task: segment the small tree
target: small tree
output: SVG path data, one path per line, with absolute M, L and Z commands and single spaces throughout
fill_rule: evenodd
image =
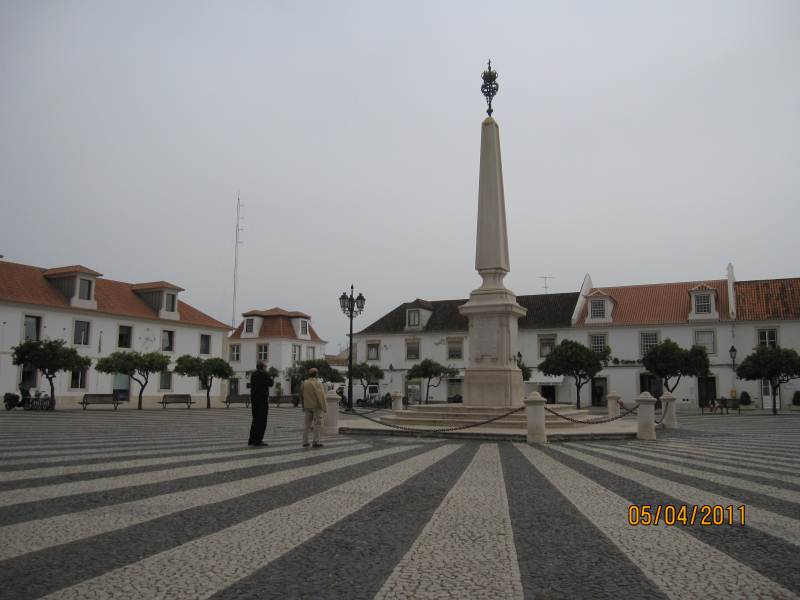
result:
M 759 346 L 754 352 L 746 357 L 736 370 L 737 377 L 747 380 L 756 380 L 767 379 L 770 383 L 772 394 L 772 411 L 773 415 L 777 414 L 777 400 L 781 384 L 800 377 L 800 356 L 795 350 L 777 347 Z
M 662 380 L 664 386 L 670 394 L 676 389 L 682 377 L 697 377 L 707 375 L 709 368 L 709 360 L 705 348 L 698 346 L 693 346 L 689 351 L 683 348 L 668 338 L 661 343 L 651 347 L 642 359 L 642 363 L 648 371 Z M 670 384 L 671 379 L 675 379 L 674 383 Z
M 383 370 L 377 365 L 364 362 L 352 366 L 352 378 L 359 380 L 364 392 L 363 396 L 366 401 L 368 386 L 381 380 L 384 376 Z
M 546 375 L 571 376 L 575 382 L 577 393 L 576 407 L 580 410 L 580 393 L 583 386 L 588 382 L 607 365 L 611 351 L 607 346 L 602 352 L 596 352 L 578 342 L 565 339 L 551 351 L 545 359 L 538 365 L 538 369 Z
M 343 382 L 344 378 L 340 372 L 334 369 L 323 359 L 316 359 L 297 362 L 286 370 L 287 378 L 295 385 L 305 380 L 308 376 L 308 371 L 312 368 L 317 368 L 319 377 L 322 381 L 334 383 L 339 382 Z
M 521 354 L 518 354 L 516 359 L 517 367 L 521 370 L 522 374 L 523 381 L 529 381 L 532 374 L 532 370 L 531 367 L 527 366 L 523 360 Z
M 209 358 L 205 359 L 188 355 L 183 355 L 177 359 L 174 372 L 180 375 L 192 377 L 198 377 L 202 388 L 206 391 L 207 405 L 208 410 L 210 407 L 210 392 L 214 378 L 225 379 L 230 379 L 234 374 L 232 367 L 224 360 L 220 358 Z
M 59 339 L 47 340 L 28 341 L 12 348 L 12 361 L 14 365 L 27 365 L 40 371 L 48 381 L 50 389 L 50 397 L 55 403 L 54 380 L 59 371 L 70 371 L 86 369 L 91 366 L 91 359 L 80 355 L 75 348 L 67 347 L 65 341 Z
M 95 368 L 99 372 L 108 374 L 121 373 L 126 375 L 140 385 L 137 408 L 141 411 L 143 393 L 151 374 L 167 370 L 170 363 L 170 358 L 159 352 L 142 353 L 135 351 L 118 351 L 98 360 Z
M 427 405 L 429 398 L 429 392 L 431 387 L 438 387 L 444 379 L 457 375 L 458 371 L 457 369 L 442 365 L 439 363 L 430 359 L 425 359 L 419 363 L 412 366 L 407 375 L 408 379 L 427 379 L 426 385 L 425 402 Z

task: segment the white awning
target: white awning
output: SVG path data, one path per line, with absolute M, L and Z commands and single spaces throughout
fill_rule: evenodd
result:
M 542 373 L 537 370 L 533 370 L 530 379 L 525 383 L 536 385 L 561 385 L 564 380 L 564 376 L 552 376 L 546 375 Z

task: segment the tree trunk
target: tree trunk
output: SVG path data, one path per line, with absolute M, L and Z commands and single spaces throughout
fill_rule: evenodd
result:
M 431 378 L 428 378 L 427 383 L 426 389 L 425 404 L 427 405 L 429 401 L 429 392 L 431 385 Z
M 140 388 L 138 396 L 138 401 L 137 408 L 138 410 L 142 410 L 143 406 L 142 407 L 143 401 L 143 395 L 144 385 L 140 384 Z
M 776 385 L 771 380 L 770 382 L 772 389 L 772 414 L 777 416 L 777 408 L 778 396 L 780 384 Z
M 54 377 L 56 376 L 49 377 L 51 376 L 47 376 L 48 382 L 49 382 L 50 392 L 51 403 L 54 405 L 55 401 L 54 388 Z
M 206 387 L 207 405 L 206 409 L 210 409 L 210 395 L 211 385 L 213 381 L 213 378 L 208 380 L 208 386 Z
M 576 379 L 577 398 L 576 405 L 576 409 L 580 410 L 580 403 L 581 399 L 580 396 L 581 388 L 582 388 L 584 384 L 578 382 L 580 381 Z

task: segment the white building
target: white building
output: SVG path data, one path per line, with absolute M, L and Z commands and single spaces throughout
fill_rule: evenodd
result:
M 227 358 L 237 375 L 230 383 L 231 393 L 247 393 L 247 381 L 249 373 L 255 369 L 257 360 L 263 361 L 268 367 L 273 367 L 281 373 L 275 384 L 280 382 L 284 395 L 292 392 L 291 383 L 286 374 L 286 370 L 298 361 L 324 358 L 326 342 L 318 336 L 311 323 L 311 317 L 305 313 L 297 311 L 289 311 L 277 307 L 266 310 L 252 310 L 243 314 L 243 320 L 228 339 Z
M 183 288 L 163 281 L 135 284 L 105 279 L 100 273 L 80 265 L 50 269 L 0 261 L 0 393 L 17 392 L 21 381 L 49 393 L 47 382 L 40 373 L 12 364 L 11 348 L 25 341 L 41 339 L 63 339 L 81 354 L 96 360 L 118 350 L 161 351 L 173 360 L 184 354 L 207 357 L 221 357 L 228 326 L 203 313 L 181 300 Z M 138 385 L 121 374 L 109 375 L 96 372 L 93 367 L 81 372 L 59 373 L 54 383 L 58 408 L 75 406 L 84 393 L 110 393 L 114 390 L 128 390 L 132 401 L 138 396 Z M 200 389 L 198 380 L 165 372 L 152 375 L 144 393 L 144 406 L 155 406 L 163 393 L 187 393 L 204 400 L 205 391 Z M 220 386 L 216 381 L 212 387 L 212 397 L 220 397 Z M 135 401 L 122 404 L 135 407 Z
M 612 359 L 608 366 L 581 389 L 581 406 L 605 406 L 608 392 L 617 391 L 629 405 L 644 390 L 660 396 L 662 383 L 647 372 L 640 359 L 650 346 L 669 338 L 686 349 L 695 344 L 705 346 L 711 363 L 708 377 L 682 379 L 674 392 L 681 408 L 695 408 L 713 398 L 736 396 L 747 390 L 755 407 L 771 408 L 772 400 L 768 382 L 749 382 L 736 379 L 730 350 L 734 348 L 738 363 L 761 343 L 800 350 L 800 278 L 736 282 L 731 265 L 725 279 L 674 283 L 605 287 L 595 287 L 587 274 L 579 293 L 518 296 L 517 301 L 529 311 L 519 322 L 518 351 L 527 365 L 535 368 L 562 339 L 574 340 L 596 350 L 610 346 Z M 399 391 L 413 399 L 424 393 L 422 382 L 408 381 L 406 371 L 425 357 L 458 369 L 463 374 L 467 352 L 467 321 L 458 314 L 457 307 L 466 300 L 418 301 L 402 304 L 354 336 L 357 359 L 378 363 L 385 372 L 380 393 Z M 572 377 L 546 377 L 535 369 L 525 389 L 538 391 L 552 402 L 576 403 L 576 391 Z M 431 399 L 439 402 L 460 393 L 461 375 L 431 390 Z M 782 386 L 783 407 L 787 406 L 800 383 L 798 379 Z

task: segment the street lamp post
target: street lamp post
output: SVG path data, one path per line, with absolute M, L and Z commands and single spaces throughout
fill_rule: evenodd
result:
M 732 345 L 729 351 L 729 355 L 732 361 L 732 369 L 735 375 L 735 361 L 737 354 L 737 349 Z
M 347 404 L 347 410 L 351 412 L 353 408 L 352 397 L 353 392 L 352 381 L 353 337 L 353 319 L 363 311 L 365 304 L 365 297 L 360 292 L 357 297 L 354 297 L 354 287 L 352 284 L 349 296 L 344 291 L 339 298 L 341 311 L 349 318 L 349 342 L 348 365 L 348 381 Z

